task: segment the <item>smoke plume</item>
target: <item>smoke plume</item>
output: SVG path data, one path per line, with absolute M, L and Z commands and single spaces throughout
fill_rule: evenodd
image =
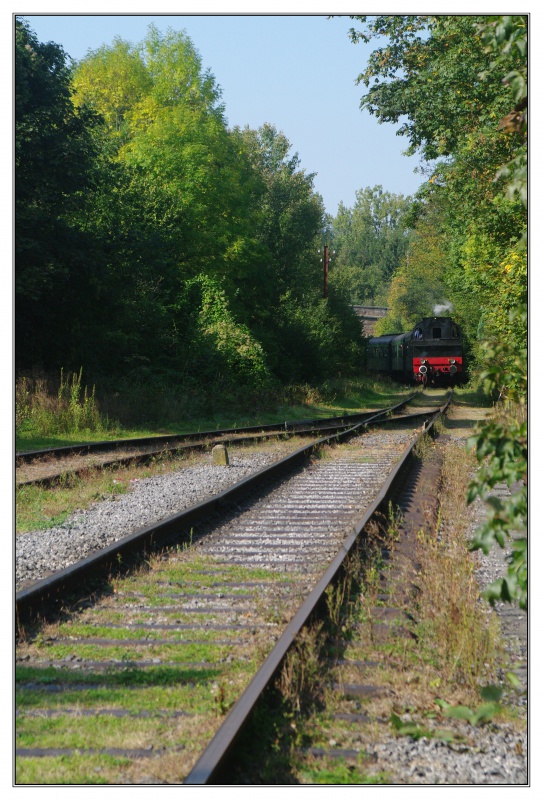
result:
M 445 313 L 451 313 L 453 309 L 453 304 L 447 300 L 444 304 L 439 304 L 435 305 L 433 310 L 434 316 L 439 316 Z

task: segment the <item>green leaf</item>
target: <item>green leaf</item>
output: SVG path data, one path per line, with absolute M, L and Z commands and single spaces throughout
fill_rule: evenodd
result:
M 482 705 L 477 709 L 470 720 L 471 724 L 476 725 L 482 724 L 491 721 L 501 709 L 497 703 L 491 702 Z
M 522 683 L 516 674 L 511 672 L 506 673 L 506 678 L 509 683 L 516 691 L 524 689 Z
M 453 718 L 465 720 L 470 721 L 474 718 L 474 712 L 470 708 L 463 706 L 449 706 L 446 710 L 446 715 Z
M 498 703 L 503 695 L 503 690 L 500 686 L 494 685 L 489 685 L 481 688 L 480 692 L 482 699 L 489 702 Z

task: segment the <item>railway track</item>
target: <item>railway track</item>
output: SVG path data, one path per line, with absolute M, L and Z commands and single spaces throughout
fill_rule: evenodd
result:
M 289 436 L 321 436 L 345 430 L 360 422 L 382 418 L 391 413 L 400 413 L 417 395 L 412 395 L 399 404 L 379 410 L 335 417 L 286 422 L 282 425 L 267 425 L 185 434 L 105 441 L 29 451 L 16 452 L 16 480 L 18 488 L 33 485 L 52 486 L 73 476 L 86 473 L 90 470 L 146 462 L 170 454 L 181 455 L 194 451 L 210 449 L 217 444 L 231 445 L 251 443 L 257 441 L 279 439 Z
M 221 495 L 163 523 L 138 532 L 93 557 L 17 593 L 19 632 L 18 661 L 17 748 L 20 782 L 32 782 L 31 775 L 54 775 L 46 781 L 137 783 L 205 783 L 214 781 L 246 720 L 276 673 L 300 631 L 318 608 L 327 589 L 341 570 L 343 561 L 376 510 L 386 504 L 422 428 L 420 419 L 407 418 L 361 436 L 366 421 L 334 433 L 332 440 L 321 439 Z M 144 546 L 149 551 L 145 559 L 133 554 Z

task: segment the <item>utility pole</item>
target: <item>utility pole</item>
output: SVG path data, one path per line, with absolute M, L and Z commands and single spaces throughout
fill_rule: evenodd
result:
M 323 265 L 323 297 L 326 299 L 328 296 L 328 275 L 330 259 L 329 249 L 329 245 L 324 245 L 324 249 L 322 261 Z M 332 251 L 332 257 L 335 257 L 336 251 Z M 319 248 L 318 252 L 319 256 L 321 254 L 321 250 Z

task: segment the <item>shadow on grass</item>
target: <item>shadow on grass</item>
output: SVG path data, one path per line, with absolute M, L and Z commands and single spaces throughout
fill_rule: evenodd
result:
M 454 404 L 458 406 L 467 406 L 479 408 L 492 408 L 494 403 L 491 397 L 483 393 L 482 390 L 475 390 L 467 388 L 469 389 L 464 389 L 456 390 L 454 394 Z
M 445 430 L 462 429 L 469 428 L 474 429 L 481 420 L 473 419 L 467 419 L 464 418 L 460 419 L 447 419 L 445 422 Z
M 132 667 L 128 661 L 116 663 L 104 671 L 81 670 L 76 672 L 56 667 L 47 667 L 41 668 L 20 666 L 16 668 L 16 681 L 19 693 L 18 702 L 24 706 L 24 697 L 27 690 L 33 694 L 42 690 L 49 692 L 54 689 L 59 691 L 77 687 L 84 690 L 85 686 L 92 688 L 99 684 L 101 688 L 137 686 L 144 687 L 167 686 L 204 685 L 218 677 L 222 671 L 218 668 L 174 667 L 150 666 L 144 669 Z

